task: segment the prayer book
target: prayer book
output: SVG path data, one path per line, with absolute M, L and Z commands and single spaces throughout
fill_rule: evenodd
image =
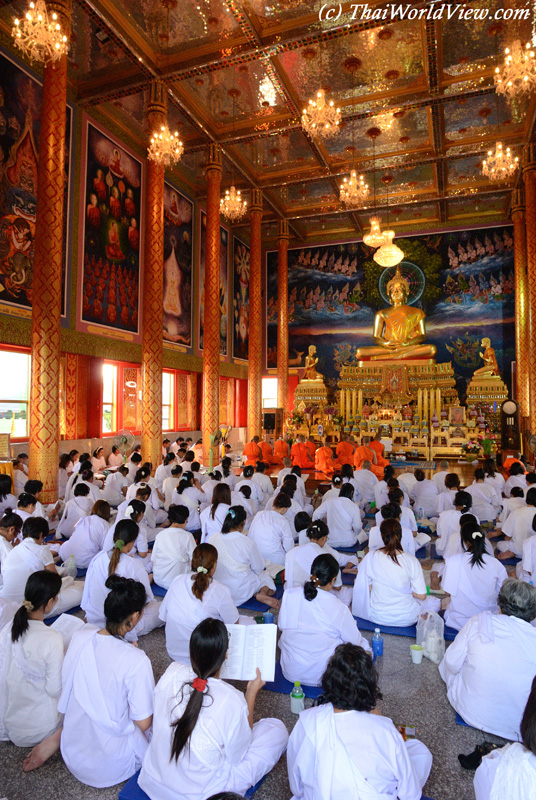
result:
M 62 613 L 54 622 L 50 627 L 58 632 L 62 635 L 64 642 L 64 650 L 66 651 L 75 632 L 81 629 L 85 624 L 83 620 L 71 614 Z
M 251 625 L 230 624 L 226 625 L 229 635 L 229 645 L 228 656 L 222 667 L 220 677 L 224 679 L 239 680 L 253 680 L 256 676 L 256 667 L 260 669 L 262 680 L 268 682 L 273 682 L 275 675 L 275 665 L 277 634 L 277 626 L 273 624 Z

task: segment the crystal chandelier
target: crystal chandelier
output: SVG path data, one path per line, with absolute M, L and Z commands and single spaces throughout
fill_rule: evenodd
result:
M 237 190 L 234 185 L 225 191 L 225 197 L 220 199 L 220 211 L 223 216 L 231 222 L 235 222 L 241 219 L 247 211 L 247 201 L 242 199 L 240 190 Z
M 302 125 L 305 131 L 311 135 L 318 135 L 327 138 L 335 134 L 339 131 L 339 126 L 341 119 L 340 108 L 334 106 L 334 101 L 326 102 L 324 89 L 320 89 L 317 93 L 315 99 L 310 99 L 308 107 L 303 110 L 302 115 Z
M 370 230 L 368 233 L 363 236 L 363 243 L 368 246 L 374 249 L 380 247 L 384 241 L 384 234 L 381 230 L 381 217 L 374 216 L 369 218 Z
M 68 51 L 69 44 L 68 38 L 62 31 L 56 11 L 49 15 L 44 0 L 37 0 L 36 4 L 30 1 L 29 9 L 23 20 L 15 19 L 12 34 L 15 43 L 30 60 L 44 63 L 53 62 L 57 60 Z
M 497 181 L 511 176 L 516 170 L 519 164 L 519 158 L 512 156 L 510 147 L 503 148 L 502 142 L 498 141 L 495 146 L 495 151 L 489 150 L 487 154 L 487 159 L 483 160 L 482 167 L 482 173 L 489 178 L 490 181 Z
M 148 150 L 148 158 L 157 164 L 167 167 L 171 166 L 180 160 L 184 150 L 183 143 L 178 139 L 179 132 L 171 133 L 167 125 L 162 125 L 160 133 L 154 133 L 151 138 Z
M 536 87 L 536 62 L 535 53 L 529 41 L 523 48 L 517 39 L 511 47 L 505 49 L 506 58 L 502 67 L 496 67 L 494 77 L 496 92 L 505 95 L 510 102 L 515 96 L 525 93 L 531 93 Z
M 383 237 L 383 243 L 373 255 L 373 260 L 381 266 L 385 268 L 395 266 L 401 262 L 404 257 L 404 253 L 397 245 L 392 242 L 395 235 L 394 231 L 389 230 L 384 232 Z
M 353 168 L 350 173 L 350 178 L 344 178 L 340 188 L 340 199 L 342 203 L 349 207 L 356 207 L 361 205 L 367 197 L 369 193 L 369 188 L 364 179 L 363 175 L 358 176 Z

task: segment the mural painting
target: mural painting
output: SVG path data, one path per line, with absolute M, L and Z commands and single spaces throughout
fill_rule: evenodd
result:
M 250 248 L 237 237 L 233 237 L 233 358 L 247 361 L 249 345 L 249 286 L 250 264 Z
M 224 356 L 228 355 L 228 311 L 229 307 L 228 288 L 228 231 L 220 225 L 220 290 L 219 294 L 220 304 L 220 354 Z M 206 248 L 206 213 L 201 211 L 200 261 L 199 288 L 199 349 L 203 350 L 204 322 L 204 291 Z
M 193 203 L 166 182 L 164 188 L 164 264 L 163 339 L 167 343 L 192 347 L 192 223 Z

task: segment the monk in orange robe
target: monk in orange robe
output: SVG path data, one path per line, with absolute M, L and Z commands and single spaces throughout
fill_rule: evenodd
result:
M 265 440 L 259 442 L 259 446 L 261 450 L 262 456 L 262 461 L 270 466 L 275 465 L 282 465 L 282 461 L 274 457 L 272 447 L 269 441 Z
M 289 456 L 289 452 L 290 452 L 288 443 L 282 439 L 278 439 L 274 444 L 274 457 L 278 459 L 278 463 L 283 464 L 283 459 Z
M 316 471 L 321 472 L 330 477 L 335 472 L 336 466 L 334 461 L 332 449 L 329 446 L 325 445 L 317 448 L 315 455 L 315 467 Z
M 509 471 L 511 467 L 514 463 L 518 463 L 522 466 L 524 471 L 526 471 L 525 465 L 523 463 L 519 458 L 519 453 L 514 454 L 516 455 L 511 455 L 506 458 L 503 463 L 502 468 L 506 478 L 510 477 L 509 476 Z
M 309 452 L 309 456 L 312 461 L 314 461 L 317 448 L 317 444 L 313 441 L 311 437 L 310 436 L 306 443 L 306 445 L 308 448 Z
M 345 464 L 352 464 L 354 456 L 354 445 L 348 441 L 348 437 L 343 434 L 336 448 L 337 461 L 339 466 L 343 466 Z
M 245 465 L 249 465 L 256 466 L 257 462 L 263 460 L 262 456 L 262 452 L 261 448 L 259 444 L 259 436 L 255 436 L 245 447 L 243 453 L 247 460 L 246 459 Z
M 303 470 L 309 470 L 314 469 L 314 462 L 310 460 L 309 450 L 305 442 L 305 437 L 301 434 L 292 446 L 291 451 L 291 461 L 293 466 L 298 466 Z
M 370 447 L 370 441 L 369 437 L 363 437 L 361 446 L 356 448 L 354 456 L 354 466 L 357 470 L 361 468 L 364 461 L 369 461 L 371 464 L 371 470 L 380 480 L 383 478 L 384 468 L 377 465 L 376 451 Z
M 374 450 L 376 454 L 377 460 L 377 466 L 385 468 L 389 463 L 389 461 L 383 457 L 384 450 L 385 450 L 384 446 L 381 442 L 381 434 L 377 433 L 374 439 L 370 443 L 370 448 Z

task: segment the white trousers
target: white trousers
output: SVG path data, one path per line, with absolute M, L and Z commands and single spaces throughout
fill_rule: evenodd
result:
M 288 742 L 288 733 L 286 727 L 279 719 L 267 718 L 261 720 L 253 725 L 251 743 L 245 756 L 239 764 L 234 765 L 229 780 L 229 785 L 225 787 L 225 791 L 234 792 L 242 796 L 265 775 L 272 770 L 285 750 Z
M 431 753 L 427 747 L 421 742 L 415 739 L 411 739 L 405 742 L 405 743 L 412 766 L 419 786 L 422 788 L 428 779 L 431 770 L 433 758 Z
M 58 601 L 52 610 L 46 617 L 56 616 L 80 605 L 82 597 L 84 585 L 84 581 L 74 581 L 69 576 L 62 579 L 62 588 L 58 597 Z
M 148 633 L 155 629 L 164 625 L 164 623 L 159 616 L 160 605 L 163 598 L 155 598 L 145 605 L 141 619 L 133 629 L 124 636 L 125 640 L 130 642 L 137 641 L 139 637 Z

